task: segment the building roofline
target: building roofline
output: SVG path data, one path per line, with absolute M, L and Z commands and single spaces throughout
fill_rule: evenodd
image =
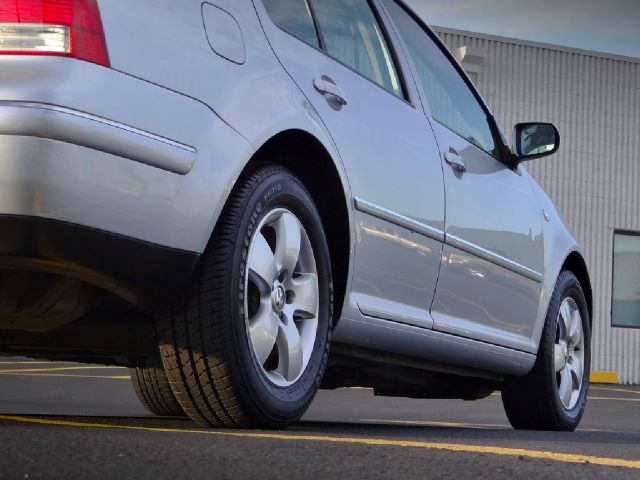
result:
M 431 28 L 438 33 L 445 33 L 468 36 L 493 41 L 549 49 L 557 51 L 582 55 L 631 63 L 640 64 L 640 58 L 602 52 L 594 51 L 552 44 L 521 39 L 510 37 L 494 35 L 446 27 L 432 25 Z

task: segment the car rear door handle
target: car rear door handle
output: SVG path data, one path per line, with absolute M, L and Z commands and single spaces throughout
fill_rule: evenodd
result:
M 326 76 L 321 76 L 323 77 L 313 79 L 313 83 L 315 88 L 319 93 L 333 97 L 338 104 L 344 106 L 348 103 L 344 93 L 332 79 Z
M 453 169 L 458 171 L 462 173 L 466 172 L 466 166 L 461 156 L 451 147 L 448 152 L 446 152 L 444 156 L 446 161 Z

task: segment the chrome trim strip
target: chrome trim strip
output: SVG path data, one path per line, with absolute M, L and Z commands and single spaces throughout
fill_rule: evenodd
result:
M 472 243 L 450 234 L 446 234 L 442 231 L 382 207 L 356 197 L 354 200 L 355 209 L 359 211 L 408 229 L 414 232 L 447 244 L 490 262 L 538 283 L 542 283 L 543 275 L 538 272 L 490 251 Z
M 360 293 L 351 292 L 350 296 L 351 302 L 355 304 L 360 312 L 367 316 L 384 319 L 400 323 L 413 325 L 425 328 L 431 328 L 433 321 L 426 308 L 419 308 Z
M 444 242 L 446 234 L 442 231 L 382 207 L 356 197 L 354 200 L 355 209 L 359 211 L 389 222 L 440 242 Z
M 415 325 L 416 326 L 426 327 L 428 323 L 432 324 L 433 323 L 427 315 L 420 317 L 409 316 L 405 314 L 401 314 L 396 312 L 390 312 L 373 308 L 363 305 L 358 304 L 358 307 L 361 313 L 367 316 L 383 319 L 394 321 L 399 323 Z
M 538 283 L 542 283 L 543 278 L 542 274 L 499 255 L 462 239 L 450 234 L 446 234 L 446 244 L 476 256 L 496 265 L 497 265 Z
M 192 147 L 133 127 L 69 108 L 32 102 L 0 101 L 0 134 L 38 137 L 60 141 L 77 145 L 115 155 L 181 175 L 188 174 L 195 162 L 197 150 Z

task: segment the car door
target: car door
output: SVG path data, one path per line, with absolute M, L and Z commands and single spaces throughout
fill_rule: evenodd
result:
M 355 216 L 355 256 L 350 297 L 350 303 L 357 313 L 429 328 L 433 323 L 429 313 L 439 271 L 444 227 L 444 201 L 443 176 L 435 137 L 418 104 L 415 87 L 404 80 L 384 23 L 374 3 L 366 0 L 264 0 L 256 5 L 267 35 L 277 57 L 317 112 L 329 131 L 341 156 L 354 198 Z
M 439 280 L 431 311 L 437 330 L 523 350 L 532 349 L 530 338 L 537 313 L 542 286 L 543 247 L 541 217 L 528 176 L 520 167 L 514 170 L 501 161 L 505 148 L 493 120 L 475 92 L 437 40 L 404 8 L 393 0 L 383 0 L 405 43 L 430 110 L 432 124 L 440 149 L 444 173 L 446 200 L 445 243 Z

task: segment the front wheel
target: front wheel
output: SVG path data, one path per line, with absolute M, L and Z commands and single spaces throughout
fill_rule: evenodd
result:
M 183 299 L 161 318 L 158 327 L 163 364 L 180 405 L 190 417 L 200 422 L 219 427 L 283 428 L 301 417 L 316 393 L 326 367 L 332 318 L 332 292 L 329 253 L 320 218 L 312 199 L 300 181 L 284 168 L 276 166 L 259 166 L 242 176 L 227 203 L 188 290 Z
M 534 367 L 526 376 L 513 379 L 507 383 L 502 391 L 502 398 L 507 416 L 512 426 L 517 429 L 574 431 L 580 422 L 585 407 L 589 383 L 590 365 L 590 324 L 587 303 L 580 282 L 571 271 L 563 271 L 558 278 L 547 313 L 538 353 Z

